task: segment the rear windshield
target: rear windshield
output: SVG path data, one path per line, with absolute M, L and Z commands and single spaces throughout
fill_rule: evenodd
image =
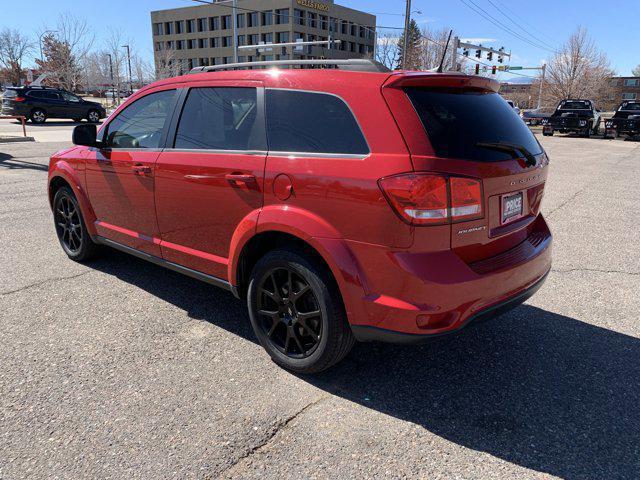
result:
M 564 101 L 559 105 L 558 110 L 590 110 L 591 107 L 589 103 L 584 101 Z
M 498 93 L 441 89 L 407 88 L 407 93 L 422 122 L 437 156 L 441 157 L 465 159 L 480 161 L 503 161 L 514 157 L 512 153 L 479 147 L 477 143 L 508 143 L 518 145 L 525 148 L 533 155 L 542 153 L 541 147 L 531 132 L 512 107 Z
M 17 90 L 13 89 L 6 89 L 2 94 L 3 98 L 14 98 L 18 96 L 18 94 Z

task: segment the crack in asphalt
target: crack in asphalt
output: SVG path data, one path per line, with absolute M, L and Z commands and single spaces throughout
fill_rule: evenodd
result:
M 330 397 L 326 395 L 320 397 L 302 408 L 292 415 L 285 419 L 277 422 L 273 425 L 271 427 L 264 439 L 258 444 L 248 449 L 232 464 L 217 475 L 217 478 L 221 478 L 226 475 L 245 461 L 255 455 L 260 453 L 271 445 L 278 434 L 286 430 L 289 425 L 311 408 L 317 405 L 328 398 Z M 209 479 L 214 477 L 208 476 L 204 478 Z
M 640 272 L 630 272 L 619 270 L 610 270 L 587 268 L 573 268 L 569 269 L 559 270 L 555 269 L 551 269 L 552 272 L 557 273 L 563 273 L 584 272 L 603 273 L 610 274 L 608 273 L 622 274 L 627 275 L 636 276 L 640 275 Z
M 85 275 L 92 272 L 94 270 L 88 270 L 79 274 L 63 277 L 58 277 L 45 279 L 22 287 L 17 289 L 3 292 L 0 292 L 0 296 L 5 296 L 17 293 L 33 288 L 52 282 L 68 280 L 77 278 Z

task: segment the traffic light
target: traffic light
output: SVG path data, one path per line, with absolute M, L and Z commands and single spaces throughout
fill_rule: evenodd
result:
M 502 55 L 499 55 L 497 60 L 499 63 L 503 63 L 504 60 Z M 504 52 L 504 47 L 501 47 L 499 50 L 501 53 Z
M 497 68 L 494 64 L 492 67 L 492 74 L 495 75 L 496 73 Z
M 475 66 L 475 74 L 478 75 L 479 75 L 480 71 L 480 66 L 481 65 L 477 64 Z
M 475 53 L 476 58 L 482 58 L 482 50 L 478 49 L 477 51 L 476 49 L 476 55 Z
M 493 56 L 493 52 L 489 51 L 487 55 L 487 60 L 492 61 Z
M 464 48 L 463 51 L 463 56 L 468 57 L 469 55 L 469 50 L 466 48 Z

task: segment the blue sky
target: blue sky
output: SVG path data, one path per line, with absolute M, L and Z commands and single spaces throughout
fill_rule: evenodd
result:
M 608 54 L 613 67 L 619 75 L 630 75 L 632 68 L 640 63 L 640 0 L 610 0 L 606 2 L 591 0 L 543 0 L 525 1 L 503 0 L 464 0 L 468 4 L 477 5 L 499 20 L 505 25 L 535 43 L 543 41 L 554 48 L 565 40 L 579 25 L 585 26 L 600 48 Z M 193 5 L 190 0 L 93 0 L 89 2 L 74 0 L 29 0 L 28 14 L 21 8 L 3 7 L 0 19 L 0 28 L 10 27 L 32 32 L 40 26 L 54 23 L 60 13 L 69 11 L 90 21 L 95 33 L 98 47 L 108 34 L 108 27 L 120 28 L 131 43 L 144 57 L 151 58 L 152 48 L 149 11 Z M 423 12 L 412 14 L 421 25 L 428 24 L 435 28 L 451 27 L 463 37 L 488 39 L 483 44 L 497 47 L 504 46 L 513 53 L 511 64 L 535 66 L 550 55 L 549 51 L 533 46 L 496 26 L 463 4 L 462 0 L 413 0 L 413 10 Z M 404 0 L 369 1 L 361 0 L 337 0 L 336 3 L 378 14 L 378 26 L 400 27 L 403 23 Z M 507 18 L 501 15 L 500 10 L 537 38 L 532 39 Z

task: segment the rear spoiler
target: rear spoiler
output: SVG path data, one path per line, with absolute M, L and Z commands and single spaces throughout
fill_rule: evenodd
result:
M 460 88 L 497 92 L 499 91 L 500 85 L 498 81 L 485 77 L 462 74 L 454 72 L 444 73 L 416 72 L 403 72 L 389 76 L 383 87 L 399 88 L 408 87 Z

